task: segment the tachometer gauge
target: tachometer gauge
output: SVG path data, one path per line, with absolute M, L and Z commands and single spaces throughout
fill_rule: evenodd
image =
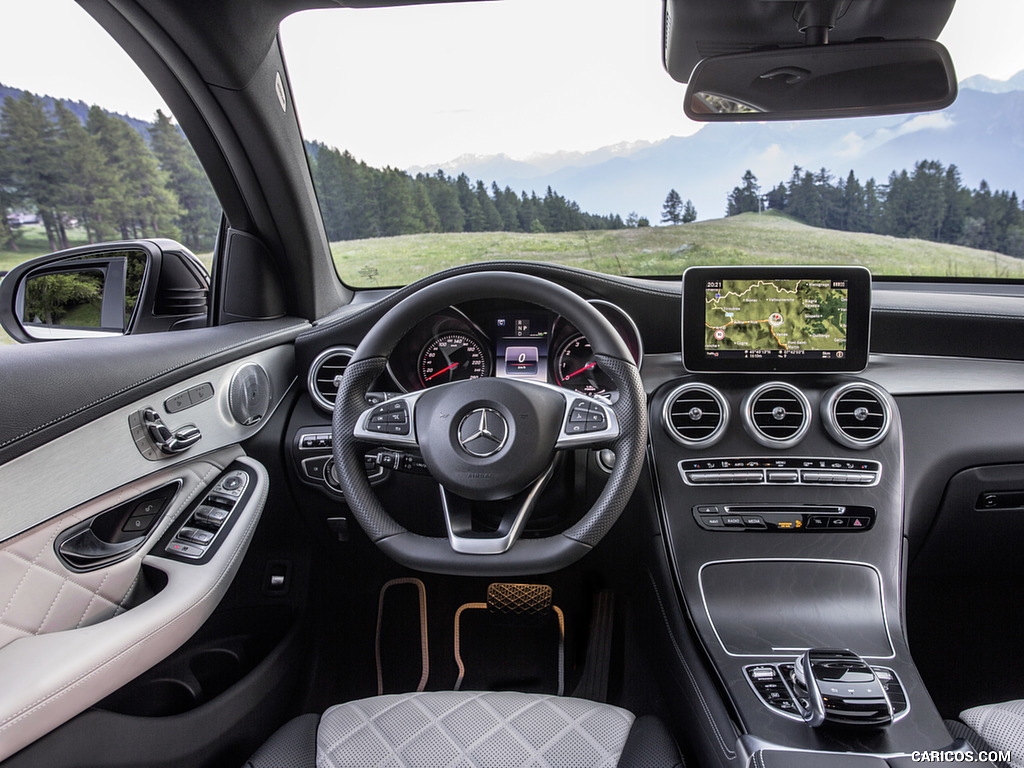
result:
M 608 376 L 598 368 L 591 345 L 584 336 L 578 335 L 569 339 L 560 349 L 557 355 L 555 373 L 559 385 L 590 396 L 601 396 L 612 400 L 616 399 L 617 393 L 614 384 Z
M 453 381 L 484 377 L 490 375 L 490 359 L 482 344 L 467 333 L 455 331 L 438 335 L 428 342 L 420 354 L 418 367 L 421 384 L 429 387 Z

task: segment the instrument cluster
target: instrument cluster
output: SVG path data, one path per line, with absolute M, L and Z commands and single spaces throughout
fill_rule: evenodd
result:
M 582 333 L 557 313 L 530 304 L 515 302 L 476 301 L 445 309 L 424 319 L 406 334 L 393 351 L 388 366 L 391 376 L 403 391 L 414 391 L 454 381 L 493 376 L 546 382 L 615 403 L 618 394 L 611 380 L 599 367 L 590 344 Z M 637 365 L 642 361 L 642 343 L 635 323 L 619 307 L 600 300 L 592 300 L 593 304 L 622 336 Z

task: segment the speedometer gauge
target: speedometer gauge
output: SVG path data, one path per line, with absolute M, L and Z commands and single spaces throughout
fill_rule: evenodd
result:
M 557 356 L 556 375 L 559 385 L 590 396 L 603 396 L 612 400 L 616 394 L 614 382 L 598 367 L 591 345 L 584 336 L 578 335 L 569 339 L 560 349 Z
M 453 381 L 484 377 L 490 375 L 490 360 L 482 344 L 469 334 L 455 331 L 441 334 L 433 338 L 423 349 L 419 357 L 418 368 L 421 383 L 425 388 Z

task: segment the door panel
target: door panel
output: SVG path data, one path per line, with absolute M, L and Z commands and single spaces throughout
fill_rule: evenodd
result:
M 0 519 L 0 542 L 22 532 L 64 511 L 163 468 L 247 439 L 261 429 L 294 381 L 294 352 L 290 344 L 261 352 L 182 380 L 122 407 L 0 466 L 0 487 L 4 488 L 5 499 Z M 193 447 L 179 454 L 169 455 L 154 450 L 155 460 L 143 455 L 132 432 L 131 417 L 148 408 L 152 408 L 171 431 L 187 424 L 195 424 L 203 436 Z M 238 423 L 230 411 L 231 381 L 240 368 L 256 364 L 268 374 L 270 403 L 263 418 L 248 426 Z M 207 400 L 181 410 L 176 410 L 175 397 L 201 386 L 212 392 Z
M 0 760 L 8 757 L 113 692 L 173 652 L 203 625 L 228 589 L 250 544 L 268 494 L 268 473 L 260 463 L 245 455 L 240 445 L 262 431 L 295 382 L 293 336 L 305 323 L 276 322 L 114 339 L 89 339 L 2 349 L 0 360 L 5 405 L 0 414 L 0 681 Z M 225 469 L 233 464 L 251 475 L 252 482 L 227 525 L 201 560 L 188 561 L 167 554 L 167 543 Z M 134 537 L 126 518 L 101 531 L 100 543 L 129 544 L 122 558 L 89 565 L 57 554 L 66 533 L 113 518 L 104 512 L 134 508 L 131 503 L 163 487 L 172 495 L 142 536 Z M 136 417 L 146 410 L 172 433 L 185 425 L 195 425 L 203 437 L 178 453 L 162 451 L 160 430 L 149 431 Z M 266 377 L 238 376 L 258 365 Z
M 118 409 L 167 389 L 169 396 L 178 390 L 169 389 L 175 384 L 275 346 L 289 345 L 309 324 L 293 318 L 271 321 L 238 323 L 226 326 L 123 337 L 71 340 L 41 344 L 0 346 L 0 465 Z M 50 468 L 55 472 L 68 468 L 63 465 Z
M 83 593 L 89 589 L 83 586 L 57 562 L 48 576 L 65 582 L 56 591 L 56 595 L 77 589 L 82 592 L 78 600 L 52 602 L 61 611 L 53 626 L 67 629 L 26 634 L 0 648 L 0 677 L 6 682 L 0 694 L 0 759 L 5 758 L 103 698 L 175 650 L 197 630 L 216 608 L 239 566 L 251 540 L 262 511 L 268 489 L 266 469 L 237 449 L 228 449 L 161 474 L 160 483 L 179 478 L 184 483 L 156 532 L 148 538 L 149 549 L 113 567 L 122 584 L 134 570 L 133 581 L 147 579 L 155 593 L 136 606 L 110 602 L 109 617 L 100 621 L 101 612 L 92 616 L 93 624 L 81 627 L 76 611 L 84 601 L 88 612 L 93 601 Z M 210 558 L 194 564 L 162 557 L 163 549 L 153 547 L 203 489 L 233 461 L 247 469 L 255 479 L 255 488 L 249 502 L 236 511 L 234 523 Z M 25 567 L 26 581 L 50 569 L 37 562 Z M 70 523 L 94 511 L 93 504 L 64 516 Z M 34 532 L 18 542 L 43 540 L 42 556 L 50 547 L 44 536 Z M 23 604 L 38 595 L 28 595 L 18 603 Z M 60 527 L 48 524 L 47 531 Z

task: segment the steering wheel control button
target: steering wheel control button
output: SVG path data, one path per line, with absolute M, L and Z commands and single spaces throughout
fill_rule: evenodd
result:
M 408 404 L 404 399 L 398 399 L 385 402 L 371 409 L 366 419 L 365 429 L 372 433 L 406 436 L 410 435 L 410 420 Z
M 504 416 L 493 408 L 485 407 L 473 410 L 463 418 L 458 428 L 458 442 L 462 449 L 470 455 L 479 458 L 485 458 L 497 454 L 506 444 L 509 434 L 509 426 Z

